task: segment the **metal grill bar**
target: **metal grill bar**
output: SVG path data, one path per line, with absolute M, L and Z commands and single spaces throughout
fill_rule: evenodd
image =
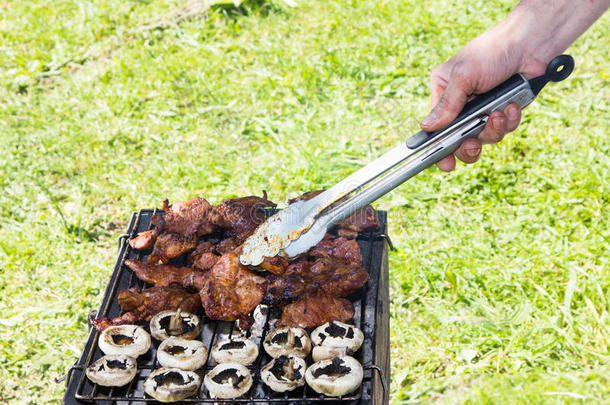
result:
M 259 346 L 259 355 L 253 365 L 248 367 L 252 373 L 253 384 L 248 397 L 227 400 L 210 398 L 203 384 L 198 395 L 181 401 L 185 403 L 211 403 L 302 404 L 316 402 L 357 405 L 371 403 L 376 366 L 374 362 L 375 356 L 375 347 L 376 311 L 382 256 L 385 252 L 383 239 L 386 232 L 386 212 L 377 212 L 381 226 L 379 230 L 366 232 L 358 236 L 357 240 L 363 257 L 363 264 L 369 273 L 370 278 L 363 288 L 348 297 L 354 304 L 355 312 L 353 323 L 364 332 L 365 339 L 362 348 L 354 355 L 365 367 L 363 383 L 357 391 L 348 396 L 332 398 L 318 394 L 306 385 L 294 391 L 285 393 L 276 393 L 262 383 L 260 376 L 260 369 L 269 359 L 261 345 L 270 328 L 270 322 L 279 316 L 278 311 L 273 309 L 268 311 L 266 320 L 260 337 L 251 337 Z M 114 404 L 142 404 L 155 401 L 143 392 L 143 382 L 153 369 L 160 367 L 156 358 L 156 352 L 159 342 L 154 340 L 148 353 L 138 358 L 138 372 L 132 382 L 125 387 L 110 388 L 91 383 L 85 376 L 84 369 L 102 354 L 97 345 L 98 333 L 93 328 L 90 333 L 80 361 L 75 365 L 63 403 L 69 405 L 83 403 Z M 147 286 L 123 265 L 127 258 L 142 260 L 149 252 L 135 251 L 128 244 L 128 238 L 124 237 L 120 239 L 120 248 L 116 265 L 106 291 L 98 316 L 116 317 L 122 313 L 116 298 L 120 290 L 133 287 L 142 288 Z M 214 321 L 207 318 L 201 309 L 199 313 L 203 323 L 202 338 L 209 351 L 219 339 L 241 333 L 234 322 Z M 157 211 L 148 209 L 133 213 L 126 236 L 133 237 L 140 232 L 151 229 L 151 218 Z M 214 367 L 208 361 L 199 371 L 201 377 Z M 184 258 L 173 264 L 185 265 Z

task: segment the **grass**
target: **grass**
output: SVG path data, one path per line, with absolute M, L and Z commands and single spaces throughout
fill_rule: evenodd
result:
M 0 3 L 0 396 L 0 403 L 58 404 L 65 388 L 52 382 L 72 365 L 82 350 L 87 332 L 86 314 L 98 307 L 115 258 L 115 238 L 125 230 L 131 210 L 159 205 L 162 199 L 178 200 L 201 194 L 216 204 L 224 198 L 268 191 L 277 202 L 303 191 L 328 186 L 413 133 L 428 107 L 428 73 L 468 40 L 502 18 L 517 1 L 438 0 L 429 2 L 363 1 L 301 2 L 294 8 L 279 0 L 246 3 L 239 9 L 213 8 L 205 17 L 151 30 L 149 24 L 187 3 L 183 0 L 64 0 L 49 2 L 23 0 Z M 480 163 L 446 174 L 430 169 L 377 202 L 377 208 L 390 210 L 390 233 L 398 250 L 391 254 L 392 400 L 396 403 L 610 403 L 610 263 L 610 171 L 608 39 L 608 14 L 570 48 L 578 66 L 569 81 L 548 86 L 525 114 L 524 124 L 500 144 L 486 149 Z

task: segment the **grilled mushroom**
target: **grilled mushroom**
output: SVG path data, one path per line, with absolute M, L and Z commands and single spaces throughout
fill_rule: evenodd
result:
M 322 360 L 331 359 L 335 357 L 349 355 L 350 357 L 353 353 L 351 349 L 344 347 L 319 346 L 318 346 L 314 346 L 312 350 L 312 358 L 315 363 Z
M 141 327 L 136 325 L 118 325 L 108 327 L 103 330 L 99 338 L 98 343 L 100 350 L 106 354 L 124 354 L 136 358 L 140 355 L 147 352 L 151 343 L 150 335 Z
M 298 327 L 281 327 L 276 329 L 266 336 L 264 343 L 264 348 L 271 357 L 276 358 L 282 355 L 293 355 L 304 358 L 308 355 L 311 349 L 311 342 L 305 330 Z
M 212 398 L 236 398 L 246 393 L 250 388 L 252 384 L 252 378 L 249 370 L 243 365 L 236 363 L 225 363 L 215 366 L 204 378 L 204 383 Z
M 206 347 L 201 341 L 195 340 L 189 340 L 177 337 L 170 337 L 161 343 L 157 351 L 157 357 L 159 362 L 163 367 L 170 368 L 178 368 L 184 370 L 195 370 L 202 367 L 206 362 L 208 353 Z
M 201 384 L 201 380 L 198 374 L 192 371 L 181 370 L 176 368 L 160 368 L 152 372 L 146 379 L 144 383 L 144 389 L 147 394 L 161 402 L 170 402 L 179 401 L 193 395 L 198 391 Z
M 156 339 L 162 341 L 172 336 L 179 337 L 185 339 L 193 339 L 199 335 L 201 331 L 201 323 L 198 316 L 190 313 L 183 312 L 179 309 L 177 310 L 170 310 L 162 311 L 153 316 L 150 322 L 150 328 L 152 336 Z
M 238 363 L 244 365 L 250 365 L 255 361 L 258 355 L 258 346 L 249 339 L 242 337 L 232 337 L 234 338 L 222 340 L 212 347 L 211 355 L 212 359 L 218 363 Z
M 323 394 L 330 396 L 338 396 L 345 395 L 354 391 L 362 383 L 363 375 L 363 369 L 360 363 L 352 357 L 348 356 L 343 356 L 321 361 L 312 364 L 307 370 L 305 376 L 308 385 L 317 392 Z
M 291 391 L 305 384 L 305 373 L 307 366 L 304 359 L 293 355 L 283 355 L 272 360 L 261 369 L 261 378 L 263 382 L 273 390 L 277 392 L 282 392 Z
M 93 382 L 103 386 L 122 386 L 127 384 L 135 377 L 137 370 L 137 366 L 135 358 L 122 354 L 110 354 L 102 357 L 92 364 L 86 369 L 86 376 Z
M 311 335 L 311 339 L 314 345 L 319 346 L 335 347 L 339 348 L 344 347 L 349 349 L 353 352 L 356 352 L 362 344 L 364 337 L 362 331 L 354 326 L 338 321 L 331 321 L 315 329 Z

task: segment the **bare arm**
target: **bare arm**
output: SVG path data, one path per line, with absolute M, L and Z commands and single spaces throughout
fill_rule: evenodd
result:
M 505 19 L 495 27 L 470 42 L 453 57 L 433 71 L 431 77 L 431 86 L 432 112 L 419 124 L 425 131 L 433 131 L 447 126 L 459 113 L 470 97 L 489 90 L 519 71 L 529 78 L 543 74 L 548 63 L 551 59 L 564 51 L 610 7 L 610 0 L 522 0 Z M 519 124 L 521 117 L 520 109 L 514 104 L 507 107 L 504 112 L 493 112 L 485 129 L 478 138 L 465 141 L 455 154 L 461 160 L 467 163 L 473 163 L 479 158 L 482 144 L 499 142 L 506 133 L 515 129 Z M 438 163 L 439 168 L 448 172 L 455 167 L 455 158 L 452 154 Z

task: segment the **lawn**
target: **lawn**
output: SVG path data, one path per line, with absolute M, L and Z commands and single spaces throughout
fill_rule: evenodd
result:
M 327 187 L 412 134 L 429 107 L 428 74 L 473 37 L 501 19 L 517 1 L 298 1 L 294 8 L 282 0 L 247 2 L 238 9 L 229 6 L 184 10 L 189 0 L 8 0 L 0 5 L 0 403 L 55 404 L 62 398 L 64 386 L 53 382 L 74 363 L 86 342 L 88 313 L 99 305 L 115 259 L 116 237 L 125 231 L 131 211 L 200 195 L 217 204 L 224 198 L 267 192 L 278 202 L 306 190 Z M 376 208 L 389 210 L 390 233 L 397 251 L 390 253 L 391 305 L 392 400 L 396 403 L 610 403 L 610 157 L 608 29 L 608 13 L 569 50 L 577 62 L 571 79 L 547 87 L 525 113 L 523 124 L 500 144 L 485 149 L 481 162 L 447 174 L 431 168 L 376 203 Z

